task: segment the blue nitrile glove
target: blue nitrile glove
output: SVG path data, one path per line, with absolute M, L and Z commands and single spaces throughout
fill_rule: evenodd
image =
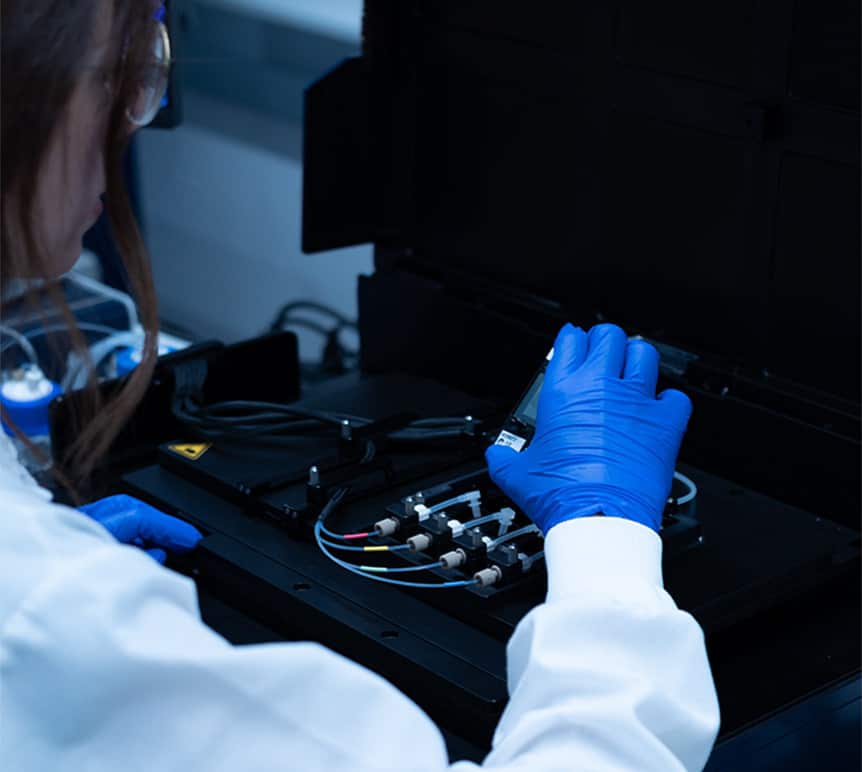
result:
M 608 324 L 596 326 L 587 334 L 567 323 L 558 334 L 539 399 L 536 432 L 530 445 L 520 454 L 508 447 L 491 446 L 485 454 L 492 479 L 545 533 L 556 524 L 574 518 L 599 514 L 630 519 L 658 531 L 671 485 L 677 453 L 692 409 L 689 398 L 677 390 L 666 390 L 655 398 L 659 357 L 654 347 L 644 341 L 629 341 L 621 328 Z
M 165 550 L 182 553 L 192 550 L 202 538 L 202 534 L 191 525 L 158 510 L 148 504 L 128 495 L 122 494 L 104 498 L 79 508 L 82 512 L 103 525 L 119 542 L 135 545 L 146 549 L 149 554 L 160 563 L 164 563 L 166 558 Z

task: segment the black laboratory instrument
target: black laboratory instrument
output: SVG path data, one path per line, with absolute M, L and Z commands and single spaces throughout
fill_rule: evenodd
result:
M 466 478 L 495 506 L 481 451 L 504 430 L 528 442 L 534 391 L 523 392 L 560 325 L 612 321 L 651 340 L 663 355 L 660 388 L 678 387 L 692 398 L 694 409 L 677 470 L 698 486 L 695 513 L 704 542 L 664 553 L 664 581 L 669 593 L 703 626 L 722 709 L 722 743 L 747 726 L 746 742 L 766 718 L 839 683 L 859 673 L 860 318 L 859 3 L 832 2 L 687 4 L 614 2 L 548 3 L 538 13 L 517 2 L 434 3 L 421 0 L 366 0 L 361 55 L 342 62 L 308 88 L 305 107 L 303 243 L 307 252 L 373 242 L 374 272 L 358 279 L 360 370 L 304 397 L 302 405 L 379 421 L 404 412 L 426 419 L 470 416 L 483 420 L 482 441 L 454 439 L 432 447 L 381 442 L 358 457 L 376 482 L 347 496 L 326 520 L 335 533 L 365 532 L 411 496 Z M 506 700 L 505 641 L 542 595 L 541 571 L 491 598 L 464 586 L 430 590 L 369 581 L 326 558 L 305 528 L 291 529 L 273 515 L 334 493 L 324 481 L 315 492 L 309 467 L 338 453 L 339 436 L 314 438 L 332 446 L 236 447 L 217 440 L 196 460 L 168 454 L 163 444 L 196 441 L 170 420 L 157 439 L 149 422 L 150 455 L 122 478 L 124 488 L 199 525 L 207 534 L 190 567 L 203 593 L 280 637 L 317 639 L 389 678 L 482 756 Z M 262 356 L 253 366 L 255 388 L 274 401 L 291 362 Z M 235 481 L 294 477 L 279 488 L 241 493 L 225 481 L 232 469 Z M 464 520 L 464 510 L 422 532 L 454 542 L 449 520 Z M 382 552 L 379 565 L 396 568 L 399 560 Z M 332 489 L 349 486 L 340 467 Z M 227 352 L 210 352 L 211 367 Z

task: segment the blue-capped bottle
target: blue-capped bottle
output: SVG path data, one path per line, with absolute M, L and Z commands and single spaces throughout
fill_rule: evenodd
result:
M 12 370 L 0 386 L 0 403 L 3 409 L 2 429 L 10 436 L 18 451 L 19 460 L 33 474 L 44 472 L 52 466 L 49 420 L 49 407 L 52 401 L 63 392 L 61 387 L 46 377 L 42 370 L 35 363 Z M 29 444 L 22 441 L 13 429 L 12 425 L 27 438 Z

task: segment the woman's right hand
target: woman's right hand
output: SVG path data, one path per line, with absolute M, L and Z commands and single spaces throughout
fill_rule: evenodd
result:
M 587 334 L 567 323 L 558 334 L 539 400 L 536 430 L 531 444 L 521 453 L 503 446 L 492 446 L 485 452 L 491 478 L 545 532 L 558 523 L 583 516 L 604 515 L 632 520 L 658 531 L 672 480 L 676 459 L 691 411 L 690 398 L 674 389 L 655 394 L 660 356 L 652 345 L 642 340 L 628 340 L 623 330 L 612 324 L 597 325 Z

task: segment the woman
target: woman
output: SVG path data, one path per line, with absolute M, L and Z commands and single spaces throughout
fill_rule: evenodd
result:
M 20 770 L 75 769 L 444 769 L 449 765 L 441 735 L 421 710 L 379 677 L 312 643 L 233 647 L 201 623 L 191 582 L 162 568 L 142 551 L 117 543 L 140 536 L 169 548 L 192 548 L 198 537 L 190 527 L 128 500 L 99 502 L 84 509 L 98 519 L 57 504 L 21 469 L 5 436 L 0 451 L 0 768 Z M 646 342 L 628 342 L 621 329 L 605 324 L 587 333 L 567 325 L 559 334 L 540 399 L 536 437 L 524 453 L 496 446 L 487 453 L 491 476 L 546 533 L 549 597 L 522 621 L 508 646 L 510 701 L 483 767 L 505 769 L 700 769 L 717 732 L 718 709 L 700 629 L 662 590 L 658 527 L 691 404 L 678 391 L 655 395 L 659 356 Z M 148 263 L 121 184 L 119 159 L 132 131 L 153 116 L 163 89 L 165 43 L 150 4 L 139 0 L 5 0 L 2 8 L 3 278 L 53 278 L 69 268 L 79 252 L 81 236 L 97 216 L 102 191 L 147 330 L 155 331 L 157 320 Z M 153 339 L 150 333 L 142 365 L 115 401 L 84 421 L 72 468 L 84 474 L 114 437 L 144 388 L 153 364 Z

